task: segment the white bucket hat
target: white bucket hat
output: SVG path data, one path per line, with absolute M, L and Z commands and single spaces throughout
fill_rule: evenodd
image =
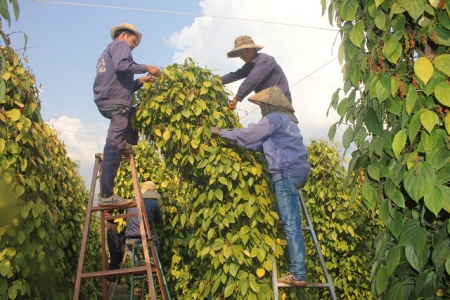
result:
M 136 47 L 138 46 L 142 38 L 142 34 L 137 30 L 135 26 L 129 23 L 123 23 L 119 25 L 112 27 L 110 31 L 111 37 L 114 41 L 114 36 L 117 31 L 120 30 L 124 29 L 133 32 L 137 37 L 136 43 Z
M 156 192 L 155 184 L 151 181 L 147 181 L 142 184 L 141 193 L 142 191 L 143 198 L 159 199 L 161 197 L 159 193 Z
M 227 53 L 227 57 L 231 58 L 234 57 L 238 57 L 240 53 L 240 50 L 248 48 L 253 48 L 257 51 L 261 51 L 260 50 L 265 47 L 260 45 L 255 44 L 251 37 L 249 36 L 240 36 L 235 39 L 235 40 L 233 49 Z

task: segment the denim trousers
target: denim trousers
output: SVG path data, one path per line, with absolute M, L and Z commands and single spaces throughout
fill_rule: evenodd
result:
M 104 111 L 100 110 L 100 113 L 105 117 L 110 119 L 110 124 L 103 153 L 102 171 L 101 180 L 101 197 L 108 197 L 113 194 L 114 182 L 122 157 L 123 152 L 127 142 L 131 144 L 137 144 L 138 136 L 138 132 L 131 127 L 131 119 L 135 111 L 134 107 L 124 107 L 110 111 Z
M 124 252 L 125 240 L 126 238 L 124 232 L 119 233 L 115 227 L 115 229 L 109 228 L 111 226 L 108 226 L 107 235 L 107 242 L 110 255 L 110 259 L 109 270 L 119 269 L 123 258 Z
M 287 177 L 289 178 L 284 178 L 274 183 L 277 203 L 277 210 L 283 222 L 287 241 L 290 260 L 290 273 L 300 280 L 306 280 L 307 278 L 305 264 L 305 248 L 301 225 L 302 219 L 299 190 L 306 184 L 308 177 Z

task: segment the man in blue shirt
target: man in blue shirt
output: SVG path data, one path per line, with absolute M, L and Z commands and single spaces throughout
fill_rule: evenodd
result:
M 290 259 L 290 272 L 284 277 L 277 281 L 303 287 L 306 286 L 307 277 L 305 265 L 305 250 L 301 224 L 301 212 L 299 190 L 306 184 L 310 171 L 307 150 L 303 142 L 303 138 L 297 125 L 298 121 L 294 114 L 294 109 L 282 90 L 277 86 L 273 86 L 250 97 L 249 101 L 258 104 L 261 108 L 263 118 L 256 124 L 251 124 L 245 129 L 219 129 L 215 127 L 210 128 L 211 134 L 216 134 L 250 150 L 263 152 L 267 162 L 270 179 L 274 186 L 276 197 L 277 210 L 283 222 L 287 240 Z
M 229 103 L 228 107 L 233 110 L 237 107 L 237 102 L 242 100 L 253 91 L 257 93 L 267 88 L 277 85 L 283 92 L 289 101 L 292 102 L 291 95 L 287 79 L 282 69 L 277 63 L 273 57 L 263 53 L 257 53 L 265 46 L 261 46 L 254 43 L 251 37 L 247 36 L 241 36 L 235 39 L 234 48 L 226 54 L 229 57 L 240 57 L 245 63 L 242 68 L 221 77 L 223 84 L 227 84 L 245 78 L 245 79 L 240 86 L 236 95 L 233 100 Z
M 114 206 L 118 207 L 131 204 L 133 199 L 125 199 L 113 194 L 114 182 L 126 144 L 137 144 L 138 134 L 131 126 L 131 118 L 134 112 L 133 104 L 133 93 L 139 89 L 146 82 L 154 82 L 154 76 L 160 76 L 161 72 L 157 67 L 134 62 L 131 51 L 138 46 L 142 38 L 142 34 L 132 24 L 124 23 L 112 28 L 110 32 L 113 40 L 107 47 L 98 59 L 96 71 L 96 76 L 93 88 L 94 94 L 94 100 L 101 114 L 111 120 L 105 145 L 103 155 L 101 182 L 101 193 L 99 199 L 99 206 Z M 142 74 L 147 72 L 151 74 L 134 80 L 134 74 Z
M 141 192 L 144 200 L 144 204 L 149 225 L 154 244 L 156 249 L 158 249 L 160 245 L 160 239 L 156 234 L 154 230 L 154 223 L 162 223 L 162 214 L 160 208 L 158 204 L 158 199 L 160 198 L 160 194 L 156 192 L 155 185 L 152 181 L 147 181 L 142 184 Z M 127 224 L 125 232 L 127 249 L 131 257 L 132 248 L 136 242 L 141 242 L 140 226 L 138 217 L 131 217 L 126 220 Z M 137 207 L 132 207 L 127 209 L 127 214 L 137 213 Z M 141 261 L 139 256 L 136 252 L 135 259 L 136 266 L 141 265 Z

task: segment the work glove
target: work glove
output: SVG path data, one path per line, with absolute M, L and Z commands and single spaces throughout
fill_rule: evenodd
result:
M 219 135 L 219 129 L 216 125 L 215 127 L 210 127 L 210 130 L 211 136 L 215 135 Z

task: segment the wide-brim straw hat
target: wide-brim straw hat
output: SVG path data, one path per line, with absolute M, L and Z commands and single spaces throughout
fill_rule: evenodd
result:
M 292 105 L 281 89 L 276 85 L 263 90 L 256 94 L 248 98 L 249 101 L 260 106 L 264 104 L 270 104 L 282 108 L 289 110 L 287 111 L 295 112 L 295 111 Z
M 251 48 L 253 48 L 257 50 L 255 51 L 260 51 L 260 50 L 265 47 L 260 45 L 255 44 L 251 37 L 249 36 L 240 36 L 235 39 L 235 40 L 233 49 L 227 53 L 227 57 L 231 58 L 234 57 L 238 57 L 242 49 Z
M 143 198 L 159 199 L 161 197 L 159 193 L 156 192 L 155 184 L 151 181 L 147 181 L 143 183 L 142 186 L 141 190 Z
M 112 27 L 110 31 L 111 37 L 114 41 L 114 36 L 117 31 L 120 30 L 124 29 L 133 32 L 137 37 L 136 44 L 136 48 L 140 43 L 142 38 L 142 34 L 137 30 L 135 26 L 129 23 L 122 23 L 122 24 Z

